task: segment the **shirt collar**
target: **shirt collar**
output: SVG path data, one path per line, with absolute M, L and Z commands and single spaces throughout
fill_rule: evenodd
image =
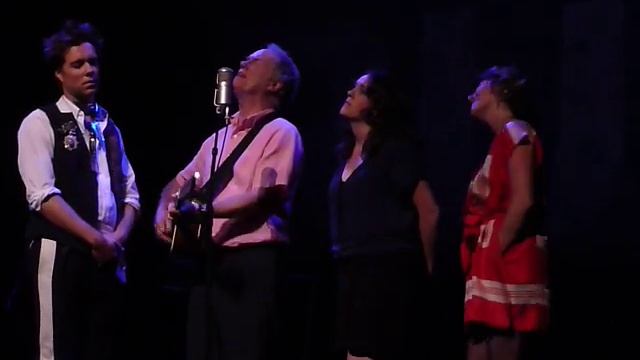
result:
M 81 129 L 84 129 L 84 122 L 85 116 L 85 112 L 63 94 L 57 102 L 58 109 L 63 113 L 71 113 L 74 117 L 78 123 Z M 95 121 L 98 121 L 100 126 L 99 126 L 103 131 L 107 124 L 106 120 L 108 119 L 108 112 L 103 107 L 96 103 L 97 109 L 97 114 Z
M 238 111 L 232 116 L 230 120 L 230 124 L 233 125 L 233 132 L 234 134 L 241 131 L 251 129 L 255 124 L 259 120 L 263 117 L 275 111 L 272 107 L 252 114 L 246 117 L 241 118 Z

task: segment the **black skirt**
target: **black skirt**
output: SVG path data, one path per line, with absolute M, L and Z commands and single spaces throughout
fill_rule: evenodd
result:
M 421 351 L 418 344 L 424 327 L 424 289 L 426 284 L 424 263 L 420 253 L 387 254 L 354 256 L 336 260 L 338 287 L 338 311 L 336 337 L 338 350 L 344 353 L 348 352 L 355 356 L 367 356 L 378 360 L 408 358 Z

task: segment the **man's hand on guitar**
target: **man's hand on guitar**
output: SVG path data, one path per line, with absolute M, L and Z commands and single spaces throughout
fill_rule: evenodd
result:
M 181 199 L 176 202 L 176 206 L 170 213 L 171 217 L 182 224 L 197 224 L 201 223 L 207 219 L 207 211 L 211 207 L 206 205 L 206 202 L 196 193 L 191 196 Z
M 155 217 L 154 224 L 155 235 L 160 239 L 168 243 L 172 242 L 171 235 L 173 224 L 173 215 L 175 212 L 175 207 L 173 202 L 171 202 L 166 209 L 158 209 Z

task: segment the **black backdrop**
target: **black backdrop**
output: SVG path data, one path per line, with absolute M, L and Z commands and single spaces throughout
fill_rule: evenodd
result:
M 175 267 L 170 266 L 165 248 L 152 238 L 151 221 L 160 189 L 194 155 L 203 139 L 219 125 L 211 104 L 216 69 L 225 65 L 236 69 L 241 58 L 269 42 L 277 42 L 292 54 L 302 73 L 301 94 L 289 117 L 299 127 L 305 146 L 305 170 L 296 200 L 292 228 L 288 306 L 289 340 L 296 359 L 325 359 L 330 338 L 332 293 L 327 249 L 326 188 L 334 164 L 333 149 L 343 126 L 335 115 L 352 81 L 369 67 L 386 66 L 399 73 L 412 100 L 419 129 L 426 144 L 424 166 L 441 209 L 435 276 L 427 287 L 431 312 L 424 325 L 425 344 L 434 358 L 455 359 L 464 356 L 461 309 L 464 288 L 456 256 L 460 235 L 460 209 L 470 174 L 483 160 L 491 134 L 468 116 L 467 94 L 473 90 L 478 72 L 493 64 L 516 64 L 527 74 L 539 113 L 535 123 L 544 141 L 548 170 L 548 226 L 551 261 L 552 327 L 546 340 L 546 358 L 582 353 L 590 355 L 627 348 L 632 331 L 622 327 L 636 324 L 633 296 L 637 282 L 638 239 L 637 230 L 639 120 L 637 115 L 639 68 L 638 32 L 639 6 L 632 0 L 551 2 L 462 1 L 398 6 L 306 4 L 306 8 L 275 3 L 249 6 L 170 4 L 136 8 L 101 5 L 103 9 L 63 4 L 37 12 L 19 11 L 7 12 L 19 25 L 3 23 L 5 110 L 2 132 L 4 137 L 6 221 L 1 256 L 0 299 L 3 305 L 3 322 L 10 332 L 8 352 L 22 351 L 21 323 L 7 305 L 19 300 L 14 291 L 21 271 L 24 243 L 21 237 L 26 216 L 24 192 L 16 167 L 16 132 L 22 118 L 36 106 L 55 99 L 59 93 L 40 56 L 41 39 L 58 28 L 66 17 L 87 20 L 96 25 L 106 40 L 99 101 L 107 107 L 123 132 L 127 152 L 136 172 L 144 210 L 130 246 L 130 280 L 127 325 L 131 358 L 179 359 L 182 353 L 184 292 L 172 282 Z

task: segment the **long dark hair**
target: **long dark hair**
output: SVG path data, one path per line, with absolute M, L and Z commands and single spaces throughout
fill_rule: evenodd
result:
M 392 138 L 400 138 L 409 136 L 410 122 L 406 98 L 402 93 L 399 85 L 396 79 L 389 73 L 383 70 L 372 70 L 365 73 L 369 75 L 369 81 L 364 94 L 369 98 L 372 105 L 368 112 L 365 115 L 365 121 L 371 128 L 366 141 L 363 147 L 363 154 L 365 157 L 372 156 L 377 152 L 385 141 Z M 350 129 L 345 129 L 343 140 L 338 147 L 338 154 L 342 159 L 346 159 L 351 155 L 355 142 L 355 137 Z

